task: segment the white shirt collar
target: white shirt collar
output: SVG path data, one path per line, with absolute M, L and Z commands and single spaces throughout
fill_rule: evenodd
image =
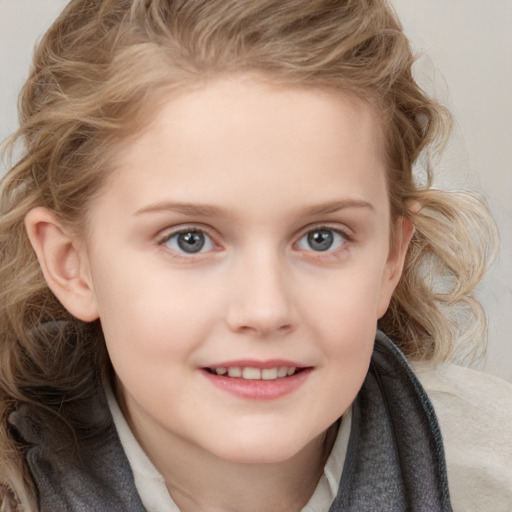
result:
M 179 512 L 178 508 L 172 499 L 167 489 L 164 479 L 154 466 L 138 443 L 127 423 L 112 391 L 107 388 L 106 392 L 108 404 L 122 445 L 133 472 L 135 484 L 144 506 L 148 512 Z M 311 498 L 300 512 L 327 512 L 337 494 L 347 450 L 351 423 L 351 408 L 343 416 L 333 447 L 324 468 L 324 471 Z

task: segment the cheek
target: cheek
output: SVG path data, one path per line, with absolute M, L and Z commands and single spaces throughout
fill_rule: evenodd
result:
M 193 300 L 170 301 L 167 295 L 157 293 L 153 288 L 153 293 L 148 295 L 142 288 L 137 294 L 123 296 L 122 304 L 114 308 L 105 308 L 102 324 L 108 353 L 114 369 L 124 389 L 123 394 L 127 393 L 140 404 L 146 407 L 153 407 L 156 415 L 163 399 L 172 402 L 187 397 L 188 403 L 193 403 L 195 399 L 190 382 L 190 371 L 194 366 L 194 350 L 206 339 L 207 333 L 206 322 L 198 324 Z M 160 388 L 165 389 L 165 394 L 161 395 L 156 391 Z
M 334 304 L 328 300 L 317 302 L 315 307 L 316 317 L 320 321 L 315 323 L 317 330 L 313 334 L 315 342 L 321 351 L 323 359 L 318 376 L 322 379 L 317 388 L 323 390 L 316 396 L 314 408 L 311 412 L 312 416 L 316 415 L 320 418 L 325 418 L 325 425 L 329 424 L 345 413 L 356 397 L 366 376 L 368 369 L 373 349 L 376 329 L 375 310 L 365 307 L 366 301 L 357 302 L 357 296 L 343 296 Z
M 155 269 L 141 263 L 120 261 L 115 265 L 95 266 L 95 293 L 101 322 L 109 353 L 116 371 L 128 370 L 131 366 L 139 368 L 139 373 L 153 366 L 157 367 L 180 362 L 200 344 L 211 328 L 212 324 L 217 316 L 215 297 L 204 293 L 204 287 L 183 277 L 161 269 Z
M 368 326 L 372 329 L 377 323 L 379 307 L 383 290 L 382 284 L 384 271 L 384 266 L 368 265 L 361 265 L 327 275 L 321 282 L 314 278 L 309 282 L 304 282 L 302 286 L 302 313 L 307 315 L 312 314 L 324 323 L 325 328 L 334 336 L 338 333 L 345 335 L 349 332 L 357 337 L 358 332 Z
M 119 349 L 124 353 L 133 352 L 138 354 L 141 360 L 154 359 L 158 361 L 161 356 L 171 355 L 185 351 L 192 351 L 208 331 L 209 317 L 206 311 L 202 310 L 201 322 L 198 322 L 198 311 L 202 309 L 197 296 L 190 293 L 184 294 L 176 294 L 163 290 L 153 289 L 148 293 L 140 288 L 133 294 L 126 293 L 119 295 L 112 293 L 113 297 L 124 297 L 117 305 L 108 298 L 103 304 L 100 318 L 109 350 L 115 351 Z
M 306 306 L 305 302 L 301 312 L 301 317 L 306 320 L 313 332 L 312 336 L 321 346 L 326 363 L 331 364 L 333 369 L 331 377 L 347 394 L 340 399 L 351 401 L 354 397 L 366 374 L 373 347 L 377 325 L 381 288 L 380 284 L 382 274 L 381 269 L 369 267 L 359 269 L 352 269 L 348 272 L 332 276 L 325 282 L 323 287 L 315 287 Z

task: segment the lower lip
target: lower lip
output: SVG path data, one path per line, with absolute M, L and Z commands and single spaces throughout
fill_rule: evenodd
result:
M 247 399 L 260 400 L 273 400 L 284 396 L 294 391 L 303 384 L 311 372 L 313 368 L 306 368 L 293 375 L 273 380 L 251 380 L 240 378 L 235 378 L 217 375 L 204 370 L 202 372 L 214 386 L 239 397 Z

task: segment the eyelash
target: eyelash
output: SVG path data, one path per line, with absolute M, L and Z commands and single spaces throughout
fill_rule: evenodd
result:
M 294 245 L 297 246 L 304 239 L 314 233 L 325 232 L 329 232 L 334 234 L 334 237 L 333 244 L 338 236 L 341 240 L 337 241 L 341 244 L 338 247 L 334 248 L 329 247 L 324 250 L 304 249 L 304 251 L 313 253 L 318 258 L 332 257 L 347 248 L 345 246 L 353 240 L 344 230 L 327 225 L 315 225 L 315 226 L 306 228 L 302 233 Z
M 163 247 L 172 257 L 189 259 L 193 257 L 199 257 L 210 252 L 219 246 L 215 241 L 214 237 L 209 234 L 204 228 L 196 226 L 189 226 L 171 231 L 167 231 L 158 241 L 158 245 Z M 353 241 L 352 237 L 343 230 L 327 225 L 322 224 L 308 227 L 304 229 L 294 243 L 292 247 L 297 247 L 301 252 L 314 254 L 316 258 L 326 258 L 333 257 L 347 249 L 346 245 Z M 339 237 L 340 246 L 333 249 L 329 247 L 324 250 L 304 249 L 297 246 L 303 239 L 313 233 L 322 231 L 329 232 L 334 234 L 334 238 Z M 197 252 L 190 252 L 188 254 L 185 250 L 173 248 L 168 245 L 171 240 L 176 239 L 181 235 L 191 234 L 194 233 L 203 235 L 206 239 Z M 205 244 L 209 245 L 206 251 L 203 250 Z
M 214 249 L 217 245 L 213 238 L 205 229 L 195 226 L 189 226 L 184 228 L 180 228 L 176 230 L 166 232 L 164 236 L 158 241 L 158 245 L 167 249 L 168 253 L 175 257 L 188 258 L 195 256 L 199 256 Z M 210 242 L 203 242 L 199 250 L 201 252 L 193 252 L 187 253 L 186 251 L 172 248 L 167 245 L 170 241 L 182 235 L 193 234 L 191 233 L 203 234 Z M 208 251 L 202 251 L 205 243 L 212 246 L 208 248 Z

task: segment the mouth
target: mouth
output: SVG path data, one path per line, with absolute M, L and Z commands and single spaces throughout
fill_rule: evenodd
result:
M 220 367 L 204 368 L 205 371 L 213 375 L 230 378 L 238 379 L 271 381 L 291 377 L 305 370 L 307 368 L 292 366 L 279 366 L 268 368 L 260 368 L 248 366 L 218 366 Z
M 308 366 L 302 366 L 294 362 L 281 360 L 265 361 L 240 361 L 224 362 L 201 368 L 203 374 L 211 384 L 224 391 L 244 399 L 263 400 L 271 400 L 280 398 L 291 393 L 300 387 L 306 382 L 314 367 Z

